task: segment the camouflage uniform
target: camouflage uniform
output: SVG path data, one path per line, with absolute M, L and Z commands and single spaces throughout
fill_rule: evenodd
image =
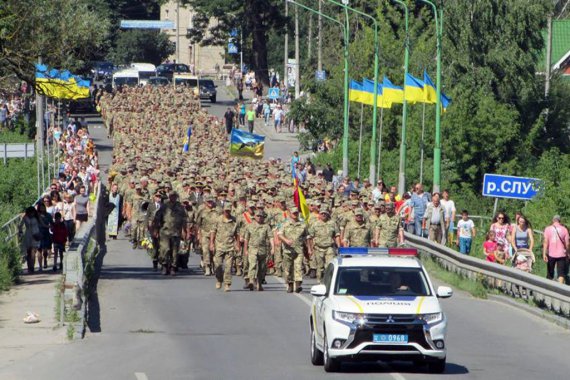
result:
M 373 231 L 365 221 L 361 224 L 354 221 L 347 224 L 343 240 L 348 243 L 350 247 L 369 247 L 371 242 L 373 239 Z M 362 211 L 360 209 L 355 213 L 358 215 L 363 215 Z
M 228 218 L 224 215 L 219 216 L 210 233 L 214 238 L 215 251 L 214 260 L 214 271 L 218 284 L 224 283 L 227 291 L 230 285 L 231 287 L 232 275 L 231 271 L 235 254 L 235 246 L 237 234 L 237 226 L 235 218 L 231 216 Z M 231 204 L 226 206 L 231 210 Z
M 182 204 L 179 201 L 173 202 L 168 201 L 156 212 L 153 225 L 160 229 L 159 230 L 160 260 L 167 271 L 170 267 L 174 272 L 176 263 L 176 256 L 178 253 L 182 233 L 187 224 L 187 217 L 186 212 Z
M 270 251 L 273 234 L 269 225 L 265 223 L 259 223 L 256 221 L 246 226 L 244 239 L 247 243 L 247 249 L 249 265 L 249 271 L 248 278 L 252 281 L 257 283 L 259 291 L 263 288 L 259 287 L 265 278 L 267 267 L 267 256 Z
M 316 275 L 319 282 L 321 281 L 325 267 L 335 256 L 335 238 L 340 236 L 340 232 L 336 224 L 332 220 L 324 221 L 320 219 L 310 225 L 308 229 L 309 238 L 312 239 L 313 245 L 313 249 L 312 256 L 315 257 L 317 269 Z
M 303 262 L 303 252 L 304 244 L 308 235 L 307 227 L 304 221 L 287 220 L 283 225 L 279 231 L 278 234 L 292 241 L 292 245 L 283 244 L 283 277 L 289 286 L 288 291 L 292 286 L 294 281 L 298 292 L 303 278 L 302 268 Z
M 398 237 L 400 226 L 400 217 L 396 214 L 390 217 L 386 214 L 383 214 L 378 223 L 376 228 L 379 234 L 378 243 L 378 247 L 393 247 L 397 246 L 398 242 Z
M 211 269 L 212 259 L 210 250 L 209 246 L 210 240 L 210 234 L 215 225 L 216 219 L 218 215 L 215 210 L 215 209 L 205 206 L 200 212 L 199 210 L 196 220 L 196 224 L 199 229 L 200 233 L 200 244 L 202 252 L 202 261 L 205 273 L 207 276 L 211 275 Z

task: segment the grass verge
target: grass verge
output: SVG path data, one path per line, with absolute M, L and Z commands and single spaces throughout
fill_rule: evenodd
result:
M 453 272 L 450 272 L 440 266 L 438 262 L 429 255 L 423 253 L 420 257 L 423 264 L 427 271 L 433 276 L 441 281 L 446 283 L 456 288 L 467 292 L 473 296 L 479 298 L 486 299 L 488 294 L 492 292 L 491 289 L 487 289 L 481 281 L 475 280 L 465 277 Z

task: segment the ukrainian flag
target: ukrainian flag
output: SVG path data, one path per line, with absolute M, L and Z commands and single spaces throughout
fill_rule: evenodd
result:
M 230 155 L 235 156 L 248 157 L 256 159 L 262 159 L 264 154 L 264 144 L 265 136 L 253 134 L 237 129 L 233 129 L 231 134 L 230 143 Z
M 186 137 L 184 139 L 183 152 L 185 153 L 189 151 L 189 144 L 192 133 L 192 128 L 191 124 L 188 128 Z
M 403 88 L 395 85 L 385 76 L 384 76 L 382 85 L 383 89 L 383 97 L 386 102 L 393 103 L 403 103 L 404 94 L 403 93 Z
M 374 81 L 364 78 L 362 84 L 363 82 L 363 87 L 365 94 L 363 99 L 363 103 L 369 105 L 373 105 L 374 93 Z M 379 89 L 378 94 L 381 94 L 381 91 Z
M 437 97 L 437 92 L 436 87 L 431 79 L 428 74 L 426 70 L 424 70 L 424 93 L 425 99 L 424 97 L 426 103 L 435 104 Z M 445 112 L 452 100 L 441 91 L 440 103 L 442 107 L 443 112 Z
M 46 65 L 40 64 L 36 64 L 36 89 L 41 93 L 49 97 L 61 99 L 70 99 L 72 100 L 86 98 L 90 97 L 90 82 L 72 74 L 66 70 L 61 71 L 54 69 L 49 69 Z
M 374 88 L 374 80 L 364 79 L 363 82 L 365 90 L 367 93 L 367 102 L 364 104 L 373 105 L 374 93 L 373 94 Z M 377 107 L 382 108 L 391 108 L 392 103 L 386 100 L 383 95 L 383 87 L 381 83 L 378 83 L 377 96 Z
M 350 83 L 349 94 L 349 100 L 352 101 L 356 102 L 363 103 L 363 100 L 366 95 L 364 92 L 363 88 L 363 84 L 357 81 L 353 80 L 352 79 Z
M 407 102 L 411 104 L 424 102 L 424 82 L 421 80 L 414 77 L 410 73 L 406 74 L 404 86 L 405 90 L 405 98 Z

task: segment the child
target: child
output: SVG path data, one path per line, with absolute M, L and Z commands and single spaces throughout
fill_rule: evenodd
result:
M 466 254 L 470 254 L 472 239 L 475 237 L 476 233 L 475 227 L 473 221 L 469 219 L 467 210 L 462 210 L 462 219 L 458 222 L 457 227 L 457 239 L 456 243 L 460 250 L 460 253 Z
M 497 249 L 497 244 L 495 241 L 495 232 L 493 231 L 489 231 L 486 236 L 486 240 L 483 245 L 484 253 L 486 257 L 486 260 L 490 262 L 496 262 L 497 260 L 497 255 L 496 257 Z
M 62 220 L 62 216 L 60 212 L 55 212 L 55 219 L 54 223 L 52 227 L 54 254 L 54 258 L 53 271 L 57 271 L 57 260 L 59 255 L 60 260 L 59 269 L 61 270 L 63 266 L 63 253 L 65 250 L 65 246 L 68 236 L 68 232 L 67 228 L 65 224 Z

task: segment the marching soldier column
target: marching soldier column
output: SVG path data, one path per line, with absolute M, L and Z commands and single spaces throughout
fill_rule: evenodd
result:
M 348 198 L 342 186 L 335 187 L 319 174 L 308 175 L 298 189 L 304 193 L 311 212 L 303 216 L 298 204 L 293 203 L 295 189 L 288 164 L 272 158 L 265 160 L 240 157 L 262 152 L 263 142 L 234 144 L 228 140 L 226 131 L 219 121 L 200 109 L 200 104 L 190 89 L 166 86 L 160 87 L 123 88 L 112 94 L 104 93 L 98 99 L 105 123 L 114 142 L 113 161 L 108 180 L 118 186 L 122 202 L 120 223 L 124 233 L 129 236 L 134 249 L 146 248 L 150 257 L 148 263 L 165 275 L 176 275 L 177 271 L 187 267 L 189 253 L 201 255 L 201 267 L 205 276 L 216 275 L 215 287 L 230 292 L 233 276 L 243 277 L 245 289 L 262 291 L 266 275 L 282 277 L 287 285 L 287 292 L 302 292 L 303 277 L 310 276 L 321 282 L 326 265 L 336 254 L 339 246 L 392 246 L 403 242 L 400 218 L 391 203 L 383 204 L 371 202 L 371 188 L 350 192 Z

